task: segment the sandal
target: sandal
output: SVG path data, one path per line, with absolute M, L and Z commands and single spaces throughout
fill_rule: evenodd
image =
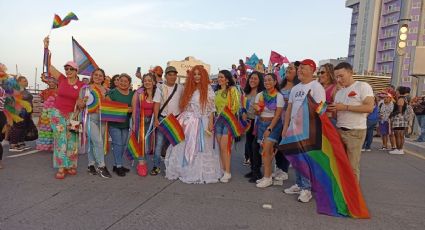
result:
M 74 168 L 69 168 L 71 169 L 67 169 L 66 172 L 67 174 L 72 175 L 76 175 L 77 173 L 76 169 Z
M 64 179 L 65 177 L 65 172 L 63 171 L 58 171 L 55 176 L 56 179 Z

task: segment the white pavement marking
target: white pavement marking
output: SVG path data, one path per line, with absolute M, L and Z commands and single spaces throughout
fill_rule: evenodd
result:
M 33 150 L 31 151 L 19 154 L 8 156 L 8 158 L 13 158 L 23 156 L 28 155 L 39 152 L 41 150 Z
M 416 142 L 408 140 L 406 140 L 404 141 L 415 146 L 422 148 L 424 148 L 424 144 L 423 144 Z
M 419 158 L 423 160 L 425 160 L 425 157 L 424 156 L 419 154 L 415 152 L 413 152 L 409 150 L 404 149 L 403 151 L 407 153 L 408 154 L 412 155 Z

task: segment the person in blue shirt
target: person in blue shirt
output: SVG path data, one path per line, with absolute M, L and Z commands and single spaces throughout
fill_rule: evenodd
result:
M 367 120 L 367 131 L 366 136 L 362 149 L 362 151 L 371 151 L 371 146 L 373 139 L 373 133 L 375 129 L 379 119 L 379 109 L 377 101 L 377 99 L 375 96 L 375 102 L 373 112 L 368 115 Z

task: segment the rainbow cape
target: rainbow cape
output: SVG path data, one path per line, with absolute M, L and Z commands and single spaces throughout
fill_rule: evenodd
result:
M 301 106 L 296 115 L 297 119 L 292 120 L 287 133 L 287 137 L 282 140 L 279 147 L 296 170 L 311 181 L 312 190 L 315 194 L 315 198 L 317 205 L 317 212 L 323 214 L 334 216 L 343 216 L 357 218 L 370 218 L 369 213 L 358 183 L 348 159 L 344 146 L 337 131 L 323 111 L 325 111 L 325 105 L 320 105 L 315 102 L 309 93 Z
M 163 119 L 158 127 L 160 131 L 164 134 L 170 143 L 174 146 L 183 141 L 185 138 L 184 132 L 182 127 L 178 121 L 174 116 L 173 114 L 169 114 L 166 118 Z
M 72 37 L 73 57 L 74 62 L 77 63 L 78 67 L 78 74 L 84 75 L 87 76 L 91 76 L 92 72 L 99 67 L 96 63 L 86 50 Z
M 59 28 L 68 25 L 71 21 L 72 20 L 78 20 L 78 17 L 72 12 L 71 12 L 67 14 L 63 20 L 56 14 L 55 13 L 54 18 L 52 28 L 53 29 Z
M 241 125 L 236 117 L 231 111 L 228 106 L 225 106 L 223 110 L 220 114 L 218 119 L 222 119 L 230 132 L 230 134 L 233 138 L 238 137 L 242 135 L 244 131 L 244 129 Z
M 106 100 L 102 100 L 101 103 L 100 109 L 101 117 L 101 121 L 118 122 L 124 122 L 127 118 L 128 110 L 128 106 L 127 104 L 113 101 Z

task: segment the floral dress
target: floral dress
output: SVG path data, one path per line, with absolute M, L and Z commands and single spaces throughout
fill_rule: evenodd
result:
M 53 151 L 53 133 L 50 122 L 49 114 L 54 106 L 55 99 L 56 95 L 56 89 L 47 89 L 42 91 L 40 95 L 43 101 L 43 108 L 37 125 L 38 127 L 38 138 L 36 142 L 36 149 L 44 151 Z

